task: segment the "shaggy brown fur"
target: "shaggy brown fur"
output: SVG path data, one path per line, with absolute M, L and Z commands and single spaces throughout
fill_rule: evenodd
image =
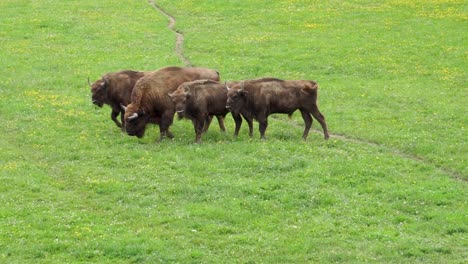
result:
M 201 141 L 201 136 L 208 128 L 212 115 L 219 117 L 224 118 L 229 111 L 226 107 L 227 91 L 225 84 L 210 80 L 198 80 L 196 81 L 184 83 L 178 87 L 178 89 L 169 95 L 174 103 L 177 113 L 182 116 L 192 120 L 196 134 L 195 142 L 200 143 Z M 232 114 L 236 124 L 235 136 L 238 133 L 242 120 L 239 114 Z
M 124 112 L 120 105 L 125 105 L 130 104 L 131 94 L 136 82 L 149 72 L 128 70 L 123 70 L 121 71 L 108 73 L 104 75 L 98 80 L 91 84 L 92 103 L 102 108 L 105 103 L 112 108 L 111 114 L 111 118 L 117 126 L 123 130 L 124 116 Z M 116 119 L 120 113 L 121 123 Z
M 261 138 L 265 138 L 265 133 L 268 123 L 267 117 L 273 113 L 285 113 L 290 115 L 295 111 L 299 109 L 305 122 L 305 129 L 303 133 L 303 139 L 306 139 L 313 121 L 311 114 L 322 125 L 325 140 L 329 138 L 328 128 L 324 117 L 319 110 L 317 105 L 318 89 L 318 85 L 315 81 L 299 80 L 283 80 L 272 78 L 261 78 L 263 79 L 248 80 L 235 84 L 228 92 L 227 106 L 231 112 L 242 114 L 249 124 L 249 133 L 252 137 L 252 119 L 258 120 Z
M 185 68 L 175 67 L 166 67 L 150 73 L 146 75 L 137 82 L 131 96 L 131 103 L 129 104 L 125 113 L 125 128 L 128 134 L 132 136 L 143 137 L 147 123 L 151 120 L 158 120 L 160 129 L 160 140 L 165 136 L 172 137 L 169 128 L 173 121 L 175 110 L 174 105 L 168 94 L 176 90 L 179 85 L 186 82 L 202 79 L 209 79 L 219 81 L 219 73 L 213 69 L 190 67 Z

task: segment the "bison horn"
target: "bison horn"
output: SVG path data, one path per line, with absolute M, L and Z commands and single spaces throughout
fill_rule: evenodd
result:
M 125 105 L 121 104 L 120 103 L 121 108 L 125 111 L 127 110 L 127 107 Z
M 229 92 L 230 89 L 227 84 L 227 82 L 225 82 L 225 87 Z
M 138 113 L 133 113 L 132 115 L 127 118 L 130 120 L 132 120 L 138 118 Z
M 89 86 L 93 86 L 92 85 L 90 81 L 90 78 L 89 77 L 87 78 Z

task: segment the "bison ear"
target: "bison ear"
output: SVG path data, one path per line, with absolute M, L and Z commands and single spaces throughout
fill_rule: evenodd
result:
M 243 80 L 240 85 L 241 86 L 239 90 L 239 94 L 243 96 L 248 93 L 245 89 L 245 84 Z
M 102 81 L 100 86 L 103 88 L 106 88 L 108 85 L 110 83 L 108 78 L 104 77 L 103 76 Z
M 190 87 L 186 85 L 183 86 L 184 91 L 184 95 L 188 98 L 191 96 L 190 89 Z

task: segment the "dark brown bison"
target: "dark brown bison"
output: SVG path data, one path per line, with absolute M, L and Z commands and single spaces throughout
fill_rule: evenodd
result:
M 318 89 L 318 85 L 315 81 L 297 80 L 283 80 L 272 78 L 263 78 L 261 79 L 249 80 L 238 83 L 229 89 L 226 107 L 233 113 L 240 113 L 249 123 L 249 131 L 252 136 L 252 127 L 251 125 L 253 118 L 259 122 L 259 129 L 262 139 L 265 138 L 265 133 L 268 123 L 267 117 L 273 113 L 285 113 L 290 115 L 299 108 L 305 123 L 305 129 L 303 133 L 303 139 L 306 139 L 312 124 L 313 120 L 310 114 L 321 124 L 324 132 L 324 138 L 328 140 L 329 136 L 326 122 L 324 117 L 319 110 L 317 105 Z
M 176 112 L 181 116 L 192 120 L 196 134 L 195 142 L 200 143 L 201 141 L 201 136 L 208 128 L 212 116 L 216 116 L 219 118 L 224 118 L 229 111 L 226 107 L 227 95 L 227 90 L 224 84 L 211 80 L 199 80 L 181 84 L 174 92 L 169 94 L 169 95 L 174 103 Z M 236 125 L 235 136 L 238 133 L 242 120 L 239 114 L 232 114 Z
M 137 82 L 131 96 L 131 102 L 127 107 L 125 113 L 125 129 L 128 135 L 140 137 L 143 137 L 147 123 L 153 120 L 157 120 L 160 128 L 160 140 L 165 136 L 173 137 L 169 130 L 170 126 L 173 122 L 175 111 L 174 105 L 168 94 L 176 90 L 181 83 L 203 79 L 209 79 L 219 81 L 219 73 L 214 70 L 205 68 L 191 67 L 184 68 L 176 67 L 166 67 L 150 73 L 146 75 Z
M 127 105 L 130 101 L 132 91 L 136 82 L 149 72 L 128 70 L 123 70 L 121 71 L 108 73 L 103 76 L 92 84 L 90 82 L 92 97 L 92 103 L 102 108 L 105 103 L 110 106 L 112 110 L 111 113 L 111 118 L 117 126 L 124 130 L 124 111 L 121 107 L 121 105 Z M 120 113 L 121 123 L 116 119 Z

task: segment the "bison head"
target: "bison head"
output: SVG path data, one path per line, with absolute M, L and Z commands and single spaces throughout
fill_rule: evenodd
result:
M 187 100 L 191 95 L 189 89 L 189 87 L 185 85 L 180 85 L 177 90 L 172 93 L 167 94 L 170 96 L 170 97 L 175 106 L 175 109 L 179 117 L 183 117 L 186 109 L 186 104 Z
M 91 84 L 90 82 L 89 84 L 91 87 L 92 99 L 92 103 L 100 107 L 102 107 L 105 102 L 107 98 L 107 88 L 108 84 L 107 79 L 103 78 Z M 89 78 L 88 81 L 89 83 Z
M 244 90 L 243 82 L 241 85 L 237 85 L 231 88 L 230 89 L 227 85 L 225 86 L 228 91 L 227 97 L 226 108 L 230 111 L 234 113 L 239 113 L 245 101 L 247 92 L 247 91 Z
M 136 109 L 137 108 L 133 105 L 131 104 L 124 108 L 125 110 L 124 121 L 125 119 L 125 130 L 129 136 L 136 136 L 139 138 L 143 137 L 144 135 L 147 123 L 150 121 L 149 116 L 149 115 L 144 112 L 144 111 Z

